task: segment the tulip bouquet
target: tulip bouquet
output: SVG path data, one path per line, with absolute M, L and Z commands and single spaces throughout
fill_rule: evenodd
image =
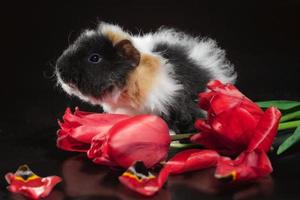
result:
M 207 118 L 197 120 L 194 125 L 199 132 L 194 134 L 181 134 L 170 137 L 167 123 L 158 116 L 150 115 L 126 116 L 128 115 L 94 113 L 84 112 L 76 108 L 74 113 L 68 108 L 63 117 L 63 122 L 59 122 L 60 128 L 58 132 L 57 145 L 61 149 L 69 151 L 85 152 L 90 159 L 95 163 L 112 167 L 119 167 L 127 170 L 119 177 L 120 182 L 129 188 L 143 195 L 149 196 L 158 192 L 167 180 L 168 176 L 211 167 L 215 167 L 215 178 L 226 179 L 237 182 L 255 180 L 272 173 L 272 166 L 267 154 L 270 149 L 278 130 L 294 128 L 298 125 L 300 121 L 289 121 L 300 117 L 300 111 L 290 113 L 285 112 L 300 105 L 298 102 L 277 101 L 254 103 L 231 84 L 223 84 L 216 80 L 207 84 L 208 90 L 199 94 L 199 106 L 207 112 Z M 191 144 L 198 144 L 202 148 L 191 148 L 183 150 L 167 161 L 171 140 L 177 140 L 184 137 L 188 138 Z M 278 152 L 282 152 L 300 138 L 300 130 L 297 129 L 295 133 L 283 143 Z M 152 169 L 159 164 L 163 166 L 159 173 L 153 175 Z M 282 118 L 279 109 L 286 113 Z

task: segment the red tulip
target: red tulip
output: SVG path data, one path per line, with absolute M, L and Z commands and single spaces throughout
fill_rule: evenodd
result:
M 49 195 L 53 188 L 57 183 L 61 182 L 61 178 L 57 176 L 51 176 L 42 178 L 33 173 L 28 167 L 27 165 L 24 165 L 19 167 L 17 171 L 14 173 L 6 173 L 5 177 L 7 181 L 10 185 L 7 188 L 10 192 L 17 193 L 21 194 L 32 199 L 36 199 L 43 198 Z
M 203 109 L 207 111 L 207 120 L 197 120 L 194 126 L 202 132 L 195 135 L 190 139 L 194 142 L 198 143 L 211 150 L 199 150 L 201 149 L 183 151 L 176 155 L 169 161 L 165 165 L 157 177 L 152 176 L 148 177 L 147 176 L 140 178 L 133 166 L 120 177 L 120 181 L 129 188 L 147 196 L 152 195 L 160 189 L 170 174 L 178 174 L 193 170 L 197 170 L 209 167 L 216 166 L 216 170 L 215 177 L 220 178 L 228 177 L 236 181 L 246 181 L 260 178 L 272 172 L 272 167 L 270 162 L 266 153 L 270 148 L 277 131 L 279 121 L 281 114 L 276 108 L 272 107 L 263 112 L 259 107 L 230 84 L 225 85 L 218 81 L 213 81 L 208 84 L 210 91 L 199 94 L 199 106 Z M 233 160 L 229 157 L 225 157 L 220 155 L 238 156 Z
M 268 158 L 267 154 L 272 144 L 273 140 L 276 135 L 279 121 L 281 114 L 276 108 L 272 107 L 267 109 L 261 118 L 257 125 L 255 130 L 253 130 L 252 138 L 249 140 L 248 145 L 234 161 L 229 158 L 220 159 L 217 165 L 216 173 L 216 177 L 220 178 L 225 177 L 232 175 L 233 180 L 240 181 L 251 180 L 260 178 L 267 175 L 272 172 L 272 168 L 271 163 Z
M 60 128 L 57 133 L 58 136 L 57 141 L 57 146 L 62 149 L 70 151 L 87 152 L 90 147 L 91 142 L 93 137 L 97 135 L 97 137 L 105 137 L 108 131 L 113 125 L 122 120 L 129 118 L 129 116 L 117 114 L 110 114 L 92 113 L 80 111 L 77 107 L 73 115 L 69 108 L 67 108 L 63 117 L 63 122 L 59 122 Z
M 127 168 L 136 161 L 141 160 L 144 162 L 147 167 L 151 167 L 158 163 L 166 158 L 169 149 L 170 139 L 168 126 L 165 121 L 158 117 L 153 115 L 142 115 L 130 117 L 126 115 L 112 114 L 102 114 L 83 112 L 76 109 L 73 115 L 68 107 L 63 117 L 64 123 L 59 123 L 61 129 L 58 131 L 57 146 L 62 149 L 72 151 L 87 152 L 88 157 L 92 159 L 95 163 L 111 166 L 118 166 Z
M 203 109 L 207 111 L 208 119 L 204 120 L 197 120 L 194 126 L 202 132 L 190 138 L 195 142 L 201 144 L 208 148 L 218 150 L 220 153 L 230 155 L 237 155 L 248 146 L 249 142 L 252 137 L 257 125 L 264 113 L 258 106 L 236 89 L 233 85 L 229 84 L 224 85 L 218 81 L 213 81 L 208 84 L 208 88 L 212 91 L 204 92 L 199 94 L 199 106 Z
M 234 161 L 229 158 L 221 158 L 217 165 L 216 177 L 225 177 L 232 175 L 233 179 L 238 181 L 256 179 L 266 175 L 272 172 L 272 166 L 266 154 L 269 150 L 276 135 L 281 114 L 279 110 L 273 107 L 269 108 L 264 112 L 254 103 L 237 90 L 233 85 L 229 84 L 224 85 L 218 81 L 213 81 L 208 84 L 208 87 L 211 91 L 200 93 L 199 98 L 199 106 L 207 111 L 208 116 L 207 120 L 197 120 L 195 125 L 201 132 L 193 136 L 191 140 L 196 143 L 201 144 L 206 148 L 213 149 L 224 155 L 234 156 L 239 155 Z
M 168 127 L 164 120 L 156 116 L 150 115 L 139 115 L 121 121 L 115 124 L 108 132 L 105 137 L 98 135 L 93 138 L 91 147 L 88 152 L 88 157 L 92 159 L 95 163 L 113 166 L 119 166 L 127 168 L 136 161 L 143 161 L 148 169 L 166 158 L 169 149 L 169 145 L 171 140 Z

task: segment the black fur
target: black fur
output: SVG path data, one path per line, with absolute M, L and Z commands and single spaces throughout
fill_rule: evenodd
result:
M 168 122 L 170 127 L 176 132 L 191 132 L 195 131 L 194 126 L 194 122 L 196 118 L 203 117 L 201 111 L 197 105 L 198 95 L 199 93 L 204 91 L 207 83 L 211 78 L 210 72 L 204 69 L 199 66 L 192 60 L 188 58 L 187 51 L 184 46 L 176 45 L 172 45 L 165 43 L 157 44 L 152 51 L 158 52 L 171 63 L 174 67 L 175 79 L 184 86 L 184 90 L 176 97 L 176 104 L 169 107 L 170 112 L 170 116 L 163 116 Z
M 110 40 L 105 37 L 98 34 L 95 34 L 91 36 L 87 36 L 83 34 L 66 50 L 58 60 L 56 66 L 61 77 L 64 82 L 75 86 L 85 95 L 96 97 L 100 97 L 107 92 L 110 92 L 116 85 L 119 89 L 125 86 L 127 77 L 130 71 L 134 69 L 130 61 L 119 54 L 118 50 L 114 48 Z M 95 53 L 100 55 L 102 60 L 98 63 L 93 63 L 89 61 L 90 56 Z

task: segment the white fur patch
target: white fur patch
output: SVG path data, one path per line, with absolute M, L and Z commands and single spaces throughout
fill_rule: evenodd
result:
M 93 30 L 87 30 L 85 31 L 84 31 L 83 35 L 84 33 L 84 35 L 89 37 L 94 35 L 97 33 Z
M 123 30 L 120 26 L 112 24 L 108 24 L 108 23 L 103 22 L 101 23 L 100 23 L 97 29 L 97 31 L 101 34 L 106 35 L 110 33 L 114 33 L 120 35 L 125 38 L 131 40 L 131 35 L 128 33 L 124 31 Z
M 173 77 L 174 76 L 174 72 L 171 64 L 167 63 L 166 59 L 161 58 L 161 65 L 159 70 L 161 70 L 157 73 L 157 77 L 153 80 L 155 81 L 152 86 L 152 88 L 148 94 L 147 98 L 143 107 L 143 108 L 146 112 L 158 114 L 162 114 L 169 115 L 169 112 L 167 106 L 172 105 L 174 105 L 175 98 L 179 92 L 180 93 L 182 89 L 183 91 L 183 86 L 176 81 Z
M 161 28 L 157 32 L 153 33 L 149 33 L 143 36 L 137 36 L 133 37 L 133 41 L 136 48 L 142 52 L 152 53 L 151 52 L 156 43 L 166 43 L 174 45 L 180 45 L 186 48 L 188 52 L 189 57 L 195 61 L 199 66 L 209 70 L 214 77 L 211 79 L 217 79 L 225 83 L 234 83 L 236 79 L 237 75 L 234 71 L 234 68 L 226 58 L 225 55 L 225 51 L 219 48 L 214 40 L 207 38 L 192 37 L 182 32 L 176 31 L 175 29 L 171 29 Z
M 204 68 L 209 70 L 214 78 L 212 79 L 216 79 L 219 80 L 224 83 L 233 83 L 236 81 L 237 75 L 235 71 L 234 72 L 234 68 L 226 58 L 225 55 L 225 51 L 219 48 L 218 47 L 215 41 L 211 39 L 203 39 L 193 47 L 190 51 L 190 58 L 194 59 L 195 60 Z

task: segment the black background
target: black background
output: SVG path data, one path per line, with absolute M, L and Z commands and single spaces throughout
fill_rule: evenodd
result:
M 110 199 L 140 199 L 140 197 L 127 191 L 115 182 L 116 174 L 107 177 L 107 168 L 92 165 L 83 158 L 71 158 L 75 155 L 55 149 L 55 132 L 58 127 L 56 121 L 62 114 L 66 106 L 73 107 L 77 105 L 86 110 L 102 110 L 82 103 L 74 98 L 67 97 L 55 84 L 55 80 L 52 75 L 56 59 L 68 45 L 69 41 L 73 41 L 83 29 L 95 27 L 98 20 L 117 23 L 134 33 L 153 31 L 162 25 L 178 28 L 194 35 L 207 36 L 217 40 L 218 44 L 227 51 L 227 57 L 235 65 L 239 75 L 237 85 L 241 91 L 253 100 L 284 99 L 300 100 L 300 90 L 299 77 L 300 58 L 299 54 L 300 44 L 300 1 L 295 0 L 267 1 L 197 1 L 188 0 L 175 2 L 170 0 L 164 1 L 145 0 L 133 1 L 99 1 L 68 1 L 57 3 L 52 1 L 28 2 L 14 2 L 9 5 L 1 5 L 1 32 L 0 91 L 1 99 L 0 122 L 0 172 L 1 194 L 4 199 L 23 199 L 18 196 L 8 194 L 5 189 L 6 183 L 3 177 L 6 172 L 15 170 L 19 164 L 27 163 L 38 173 L 42 175 L 56 174 L 65 176 L 64 171 L 69 162 L 79 163 L 84 166 L 83 175 L 91 175 L 86 179 L 97 181 L 96 177 L 102 174 L 106 177 L 105 181 L 100 183 L 107 187 L 104 193 L 94 191 L 82 193 L 75 189 L 69 191 L 67 183 L 61 185 L 47 199 L 92 199 L 98 197 Z M 171 179 L 168 187 L 154 199 L 213 199 L 217 198 L 226 199 L 245 197 L 245 193 L 251 193 L 247 198 L 299 199 L 300 195 L 298 184 L 300 176 L 299 168 L 300 164 L 298 149 L 293 149 L 281 157 L 272 155 L 275 171 L 272 176 L 268 178 L 267 183 L 255 184 L 248 186 L 228 188 L 222 186 L 216 192 L 209 187 L 210 183 L 204 182 L 207 178 L 207 174 L 212 175 L 211 171 L 196 173 Z M 208 185 L 205 189 L 194 185 Z M 77 188 L 84 187 L 78 183 Z

